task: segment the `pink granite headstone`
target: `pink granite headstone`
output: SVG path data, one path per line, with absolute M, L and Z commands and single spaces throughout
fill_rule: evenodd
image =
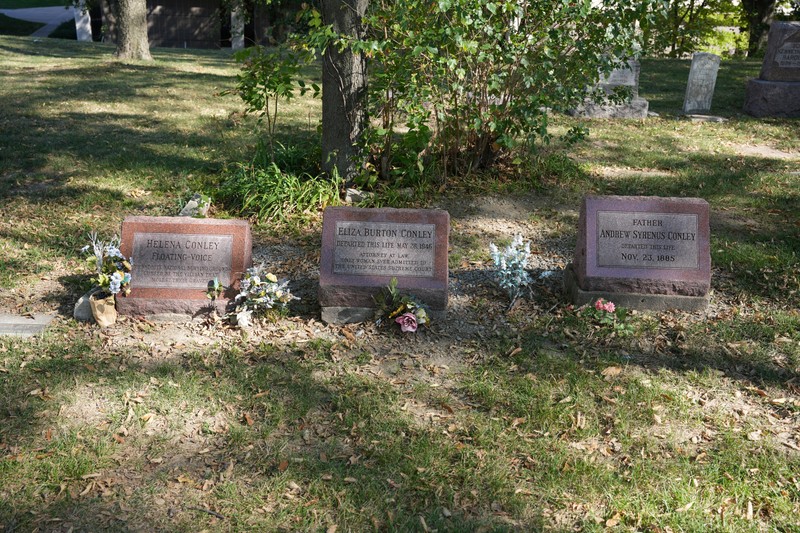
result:
M 588 196 L 583 199 L 579 220 L 578 235 L 574 261 L 566 276 L 567 288 L 572 291 L 573 298 L 582 293 L 584 297 L 579 303 L 587 303 L 598 296 L 616 300 L 618 304 L 636 308 L 670 308 L 698 309 L 706 306 L 710 283 L 709 209 L 707 201 L 696 198 L 677 198 L 614 196 Z M 663 298 L 648 298 L 649 295 Z
M 208 283 L 216 278 L 227 290 L 216 302 L 217 310 L 223 311 L 229 300 L 236 296 L 239 281 L 244 271 L 251 266 L 252 243 L 249 222 L 240 220 L 200 219 L 184 217 L 158 217 L 133 216 L 125 218 L 122 225 L 121 252 L 132 259 L 131 292 L 127 297 L 117 298 L 117 307 L 120 313 L 128 315 L 181 314 L 194 315 L 210 308 L 211 302 L 207 297 Z
M 442 210 L 414 209 L 368 209 L 345 207 L 329 207 L 324 212 L 320 274 L 319 300 L 324 322 L 341 323 L 371 319 L 375 306 L 374 297 L 396 277 L 401 291 L 412 294 L 426 304 L 434 314 L 443 314 L 447 308 L 449 214 Z

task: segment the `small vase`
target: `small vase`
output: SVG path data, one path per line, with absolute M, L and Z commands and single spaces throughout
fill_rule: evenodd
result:
M 89 301 L 93 317 L 99 326 L 103 328 L 113 325 L 117 319 L 117 312 L 115 306 L 115 296 L 104 292 L 98 292 L 91 295 Z

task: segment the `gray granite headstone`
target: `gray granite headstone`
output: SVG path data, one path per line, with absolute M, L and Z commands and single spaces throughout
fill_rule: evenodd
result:
M 782 117 L 793 118 L 800 117 L 800 22 L 773 22 L 768 35 L 768 44 L 759 79 L 748 80 L 744 111 L 756 117 Z
M 720 62 L 720 57 L 714 54 L 708 53 L 694 53 L 688 79 L 683 108 L 683 113 L 704 113 L 710 111 Z
M 587 100 L 579 107 L 573 110 L 571 114 L 590 118 L 647 118 L 649 103 L 638 95 L 639 89 L 639 77 L 641 66 L 638 60 L 630 59 L 627 67 L 615 69 L 607 75 L 601 75 L 597 88 L 603 91 L 608 97 L 622 90 L 629 92 L 631 97 L 628 101 L 621 103 L 614 103 L 607 97 L 605 101 L 597 102 Z
M 77 6 L 73 6 L 73 12 L 76 28 L 77 41 L 92 42 L 91 18 L 85 4 L 85 0 L 80 0 Z

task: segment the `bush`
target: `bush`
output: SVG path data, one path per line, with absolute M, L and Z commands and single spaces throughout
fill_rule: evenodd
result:
M 328 205 L 338 204 L 341 180 L 302 173 L 282 170 L 278 163 L 265 154 L 266 148 L 261 145 L 255 160 L 249 164 L 236 164 L 220 186 L 217 196 L 231 212 L 260 221 L 296 222 L 301 223 L 318 216 L 319 212 Z M 290 161 L 298 156 L 292 150 L 279 150 L 276 160 L 280 161 L 285 154 Z

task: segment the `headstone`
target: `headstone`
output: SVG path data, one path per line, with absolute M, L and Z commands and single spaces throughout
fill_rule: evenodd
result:
M 574 303 L 581 305 L 605 298 L 625 307 L 636 309 L 662 310 L 673 308 L 694 311 L 707 307 L 710 282 L 709 206 L 705 200 L 694 198 L 677 198 L 610 196 L 588 196 L 583 199 L 579 220 L 578 235 L 574 263 L 568 267 L 565 276 L 565 286 Z
M 449 214 L 442 210 L 414 209 L 367 209 L 348 207 L 329 207 L 324 211 L 320 273 L 319 301 L 322 308 L 322 319 L 329 323 L 359 322 L 372 319 L 375 311 L 374 297 L 396 277 L 400 291 L 413 295 L 428 306 L 434 318 L 444 315 L 447 307 Z
M 746 99 L 744 107 L 745 112 L 757 117 L 800 117 L 800 22 L 773 22 L 768 35 L 768 44 L 759 79 L 748 79 Z
M 73 12 L 76 28 L 77 41 L 92 42 L 91 18 L 85 4 L 85 0 L 80 0 L 77 6 L 73 6 Z
M 117 310 L 124 315 L 161 315 L 170 314 L 195 315 L 209 309 L 212 303 L 207 297 L 208 284 L 216 277 L 227 290 L 214 302 L 218 311 L 223 312 L 229 300 L 235 297 L 240 279 L 245 270 L 251 266 L 252 246 L 250 227 L 247 221 L 239 220 L 202 219 L 183 217 L 156 217 L 133 216 L 123 219 L 120 250 L 124 256 L 132 258 L 131 291 L 127 297 L 117 297 Z
M 43 332 L 46 327 L 52 322 L 54 315 L 50 314 L 40 314 L 20 316 L 21 315 L 0 314 L 0 336 L 6 336 L 29 337 L 37 335 Z
M 243 13 L 244 9 L 241 2 L 236 2 L 231 9 L 231 47 L 233 51 L 245 49 L 245 16 Z
M 597 88 L 609 96 L 621 89 L 629 91 L 632 99 L 623 103 L 613 103 L 609 100 L 599 103 L 586 100 L 584 104 L 573 110 L 572 114 L 589 118 L 647 118 L 649 103 L 638 95 L 640 67 L 640 61 L 632 59 L 628 61 L 628 67 L 615 69 L 606 76 L 601 76 Z
M 706 113 L 710 111 L 720 62 L 720 57 L 714 54 L 708 53 L 696 53 L 693 54 L 683 107 L 683 112 L 687 114 L 694 113 Z

